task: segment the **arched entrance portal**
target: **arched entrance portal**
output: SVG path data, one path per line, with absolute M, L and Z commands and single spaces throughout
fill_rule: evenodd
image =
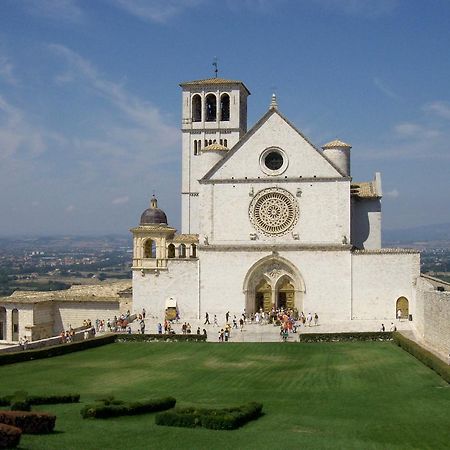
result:
M 297 268 L 289 261 L 275 254 L 273 254 L 260 260 L 250 268 L 245 278 L 243 288 L 246 300 L 246 312 L 252 314 L 262 309 L 266 312 L 270 312 L 272 308 L 296 309 L 298 311 L 303 311 L 303 296 L 305 292 L 304 282 Z
M 399 314 L 398 311 L 401 311 L 401 315 L 400 317 L 404 319 L 407 319 L 409 314 L 409 303 L 407 298 L 402 296 L 403 297 L 398 298 L 396 302 L 396 317 L 399 318 Z
M 5 307 L 0 307 L 0 340 L 6 340 L 6 311 Z

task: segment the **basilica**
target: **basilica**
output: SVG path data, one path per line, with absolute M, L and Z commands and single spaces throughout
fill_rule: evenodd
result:
M 395 319 L 399 309 L 403 317 L 414 318 L 416 303 L 416 284 L 420 274 L 420 254 L 412 250 L 381 247 L 381 208 L 382 186 L 380 173 L 376 173 L 371 181 L 355 182 L 351 172 L 351 146 L 344 141 L 334 140 L 318 147 L 281 113 L 274 95 L 267 111 L 251 129 L 247 130 L 247 101 L 250 93 L 244 82 L 217 78 L 182 83 L 182 183 L 181 196 L 182 218 L 181 234 L 174 229 L 154 196 L 142 214 L 138 226 L 133 229 L 133 307 L 136 312 L 143 308 L 161 316 L 167 308 L 175 308 L 182 319 L 203 317 L 205 313 L 216 314 L 269 311 L 273 308 L 289 308 L 306 313 L 317 313 L 324 321 L 375 320 Z

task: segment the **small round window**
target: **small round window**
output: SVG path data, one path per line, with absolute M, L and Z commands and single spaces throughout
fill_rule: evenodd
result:
M 272 176 L 279 175 L 285 172 L 288 166 L 288 160 L 287 156 L 283 150 L 279 148 L 275 147 L 271 147 L 264 150 L 260 156 L 260 166 L 263 172 L 267 174 Z
M 279 152 L 275 151 L 271 151 L 265 156 L 264 161 L 265 166 L 270 170 L 279 170 L 283 165 L 283 157 Z

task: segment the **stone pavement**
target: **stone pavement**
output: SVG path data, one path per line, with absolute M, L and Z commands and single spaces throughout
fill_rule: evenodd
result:
M 316 326 L 303 326 L 297 329 L 297 333 L 290 333 L 287 341 L 298 341 L 298 335 L 305 333 L 328 333 L 380 331 L 382 321 L 366 320 L 354 320 L 350 321 L 320 323 Z M 230 342 L 281 342 L 280 327 L 269 324 L 253 324 L 245 324 L 242 332 L 238 329 L 231 329 Z M 226 324 L 219 322 L 220 326 L 208 325 L 204 325 L 204 320 L 190 320 L 191 330 L 194 335 L 200 326 L 201 333 L 206 328 L 208 338 L 207 342 L 218 342 L 219 330 Z M 163 324 L 163 320 L 159 320 L 155 318 L 146 318 L 145 321 L 146 326 L 145 333 L 157 333 L 157 329 L 158 323 Z M 399 331 L 403 330 L 408 331 L 412 330 L 411 323 L 407 321 L 401 321 L 395 320 L 394 323 Z M 179 321 L 179 323 L 172 323 L 172 329 L 178 334 L 180 334 L 183 321 Z M 133 334 L 139 331 L 139 320 L 136 320 L 131 326 Z M 390 331 L 391 321 L 384 321 L 386 331 Z

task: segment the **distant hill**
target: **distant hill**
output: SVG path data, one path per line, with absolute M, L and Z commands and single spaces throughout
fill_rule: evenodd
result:
M 445 223 L 443 224 L 427 225 L 410 228 L 400 229 L 383 230 L 383 244 L 386 245 L 390 243 L 408 243 L 419 242 L 442 241 L 450 241 L 450 223 Z

